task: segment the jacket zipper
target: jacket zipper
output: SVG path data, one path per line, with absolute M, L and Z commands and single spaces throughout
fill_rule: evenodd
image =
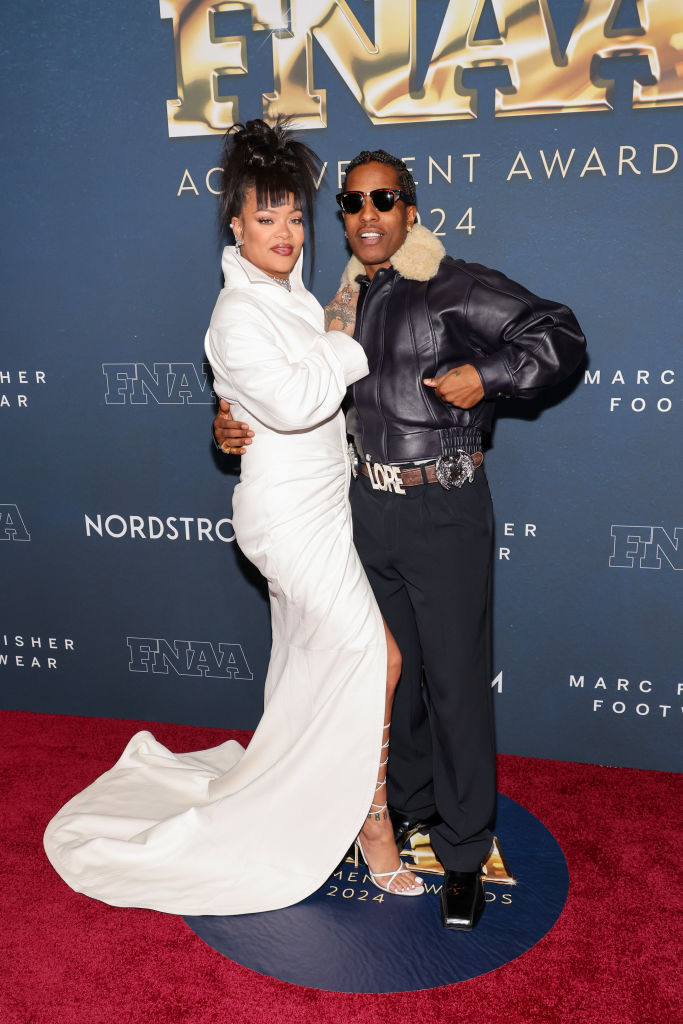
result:
M 365 311 L 375 277 L 374 275 L 369 281 L 361 312 L 361 317 L 358 332 L 358 338 L 359 344 L 362 333 L 362 329 L 365 315 Z M 362 419 L 358 416 L 361 427 L 361 444 L 364 458 L 369 461 L 373 458 L 372 453 L 368 453 L 366 449 L 364 431 L 364 427 Z M 383 362 L 384 348 L 384 338 L 382 333 L 382 359 L 378 368 L 378 376 L 381 369 L 381 362 Z M 355 389 L 356 385 L 354 383 L 353 387 L 354 407 L 355 405 Z M 381 408 L 379 405 L 379 394 L 378 396 L 378 410 L 381 415 Z M 392 292 L 393 290 L 393 282 L 392 284 Z
M 358 326 L 358 338 L 359 344 L 362 334 L 362 330 L 365 313 L 366 304 L 368 299 L 369 291 L 372 284 L 372 280 L 370 280 L 367 286 L 366 294 L 362 304 L 360 324 Z M 363 459 L 367 458 L 365 445 L 364 428 L 363 423 L 358 415 L 357 411 L 355 391 L 356 387 L 356 383 L 353 384 L 353 394 L 354 406 L 356 409 L 356 414 L 361 426 L 361 444 Z

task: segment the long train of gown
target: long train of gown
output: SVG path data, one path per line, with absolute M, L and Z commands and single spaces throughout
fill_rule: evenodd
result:
M 239 545 L 269 581 L 273 642 L 265 689 L 265 711 L 246 751 L 234 740 L 205 751 L 175 755 L 144 731 L 133 736 L 116 765 L 66 804 L 51 821 L 43 843 L 51 863 L 73 889 L 116 906 L 134 906 L 187 915 L 250 913 L 292 905 L 316 890 L 329 876 L 360 829 L 374 794 L 383 721 L 386 650 L 382 621 L 352 541 L 343 417 L 337 410 L 346 385 L 367 372 L 361 350 L 348 337 L 322 332 L 322 311 L 297 278 L 291 296 L 247 265 L 247 284 L 238 276 L 246 262 L 225 250 L 226 288 L 215 309 L 206 344 L 216 377 L 216 390 L 234 403 L 235 417 L 256 422 L 257 436 L 243 462 L 241 481 L 235 489 L 233 522 Z M 255 288 L 261 310 L 273 315 L 272 326 L 243 305 Z M 240 338 L 249 346 L 240 372 Z M 280 337 L 284 324 L 287 341 L 283 364 Z M 286 398 L 288 422 L 278 421 Z M 255 367 L 262 347 L 264 373 Z M 277 386 L 282 377 L 289 391 L 284 396 Z

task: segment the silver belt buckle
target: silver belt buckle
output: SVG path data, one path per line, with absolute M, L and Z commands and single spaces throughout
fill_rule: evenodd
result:
M 458 450 L 457 456 L 441 456 L 436 460 L 435 470 L 438 481 L 444 489 L 448 490 L 453 486 L 459 488 L 466 482 L 474 481 L 475 465 L 471 456 L 462 450 Z
M 400 467 L 378 463 L 372 463 L 369 456 L 365 462 L 372 488 L 375 490 L 385 491 L 391 491 L 397 494 L 405 495 L 405 490 L 402 483 Z

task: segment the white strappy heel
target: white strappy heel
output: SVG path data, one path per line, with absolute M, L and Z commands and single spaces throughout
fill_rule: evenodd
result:
M 392 890 L 391 885 L 398 876 L 405 873 L 410 873 L 410 869 L 399 858 L 399 865 L 394 871 L 382 872 L 373 872 L 363 849 L 360 837 L 356 838 L 354 845 L 354 865 L 358 869 L 361 858 L 367 867 L 370 878 L 374 885 L 383 892 L 393 895 L 402 896 L 417 896 L 424 893 L 424 886 L 421 881 L 410 889 Z M 372 802 L 367 817 L 380 820 L 383 812 L 388 810 L 387 802 L 381 803 Z M 377 783 L 375 789 L 375 796 L 380 788 L 386 785 L 386 777 Z M 388 750 L 389 739 L 381 745 L 381 751 Z M 386 759 L 380 762 L 379 768 L 385 767 L 388 763 L 388 754 Z M 388 878 L 387 884 L 382 884 L 377 880 L 381 878 Z M 390 723 L 384 723 L 383 730 L 389 728 Z
M 361 857 L 367 867 L 369 876 L 374 885 L 383 892 L 393 895 L 402 896 L 416 896 L 424 894 L 424 886 L 421 882 L 410 889 L 392 890 L 391 885 L 400 874 L 409 873 L 410 869 L 399 859 L 399 866 L 394 872 L 373 872 L 368 863 L 359 838 L 357 838 L 354 845 L 354 859 L 355 867 L 358 868 Z M 382 884 L 377 880 L 381 878 L 388 878 L 387 884 Z

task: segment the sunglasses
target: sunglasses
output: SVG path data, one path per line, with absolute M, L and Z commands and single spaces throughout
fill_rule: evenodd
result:
M 343 191 L 337 194 L 335 198 L 344 213 L 351 214 L 358 214 L 364 206 L 365 197 L 369 196 L 375 209 L 381 213 L 389 212 L 395 205 L 398 200 L 402 200 L 407 204 L 414 205 L 414 200 L 409 194 L 399 189 L 383 188 L 377 188 L 369 192 L 355 191 Z

